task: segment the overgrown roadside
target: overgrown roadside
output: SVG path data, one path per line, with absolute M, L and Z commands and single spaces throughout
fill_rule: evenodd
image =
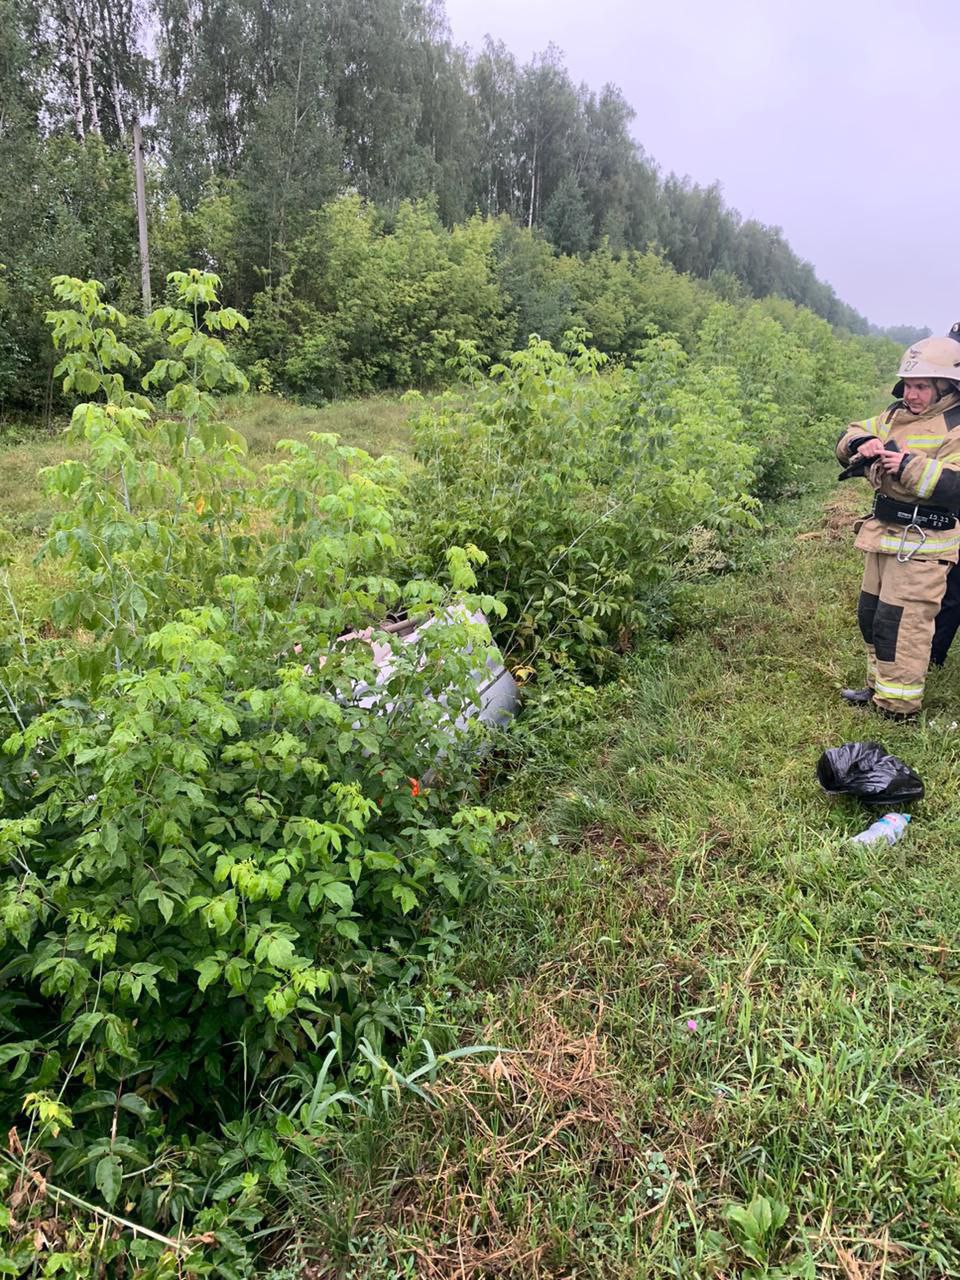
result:
M 461 1205 L 452 1237 L 460 1270 L 576 1267 L 579 1194 L 595 1179 L 627 1225 L 665 1211 L 678 1183 L 666 1144 L 637 1147 L 645 1120 L 622 1076 L 622 1048 L 591 1005 L 622 1002 L 618 990 L 596 989 L 575 1015 L 542 976 L 544 955 L 565 980 L 570 954 L 588 957 L 594 933 L 570 936 L 550 879 L 576 866 L 577 894 L 612 895 L 608 850 L 630 871 L 639 853 L 663 866 L 663 913 L 674 845 L 648 835 L 614 795 L 579 796 L 566 764 L 618 751 L 603 726 L 631 712 L 586 684 L 619 675 L 627 651 L 649 655 L 623 684 L 635 716 L 650 720 L 643 675 L 669 662 L 679 583 L 727 563 L 738 534 L 760 535 L 759 504 L 791 490 L 827 452 L 834 416 L 859 413 L 886 360 L 884 348 L 841 336 L 803 312 L 712 306 L 693 355 L 668 334 L 652 335 L 632 362 L 611 367 L 573 331 L 561 351 L 535 340 L 486 372 L 473 343 L 458 344 L 463 384 L 424 406 L 406 437 L 396 402 L 381 401 L 375 424 L 413 444 L 409 469 L 316 434 L 267 456 L 277 432 L 309 433 L 312 412 L 266 400 L 245 408 L 210 393 L 245 385 L 220 335 L 246 331 L 246 317 L 217 303 L 217 278 L 193 269 L 169 277 L 183 307 L 159 307 L 149 325 L 168 350 L 143 375 L 98 282 L 58 276 L 51 321 L 67 392 L 94 396 L 74 411 L 64 458 L 44 479 L 49 511 L 14 493 L 3 565 L 0 948 L 4 1130 L 11 1134 L 0 1177 L 11 1215 L 0 1222 L 0 1272 L 54 1267 L 78 1277 L 200 1275 L 246 1280 L 275 1263 L 269 1280 L 302 1280 L 304 1260 L 288 1252 L 291 1198 L 344 1162 L 344 1137 L 383 1129 L 384 1107 L 452 1080 L 451 1063 L 477 1052 L 466 1031 L 491 1020 L 516 1143 L 505 1166 L 513 1183 L 483 1183 L 495 1220 Z M 494 776 L 466 714 L 478 649 L 491 632 L 472 620 L 481 610 L 517 679 L 538 681 L 537 695 L 504 746 L 523 767 Z M 386 1269 L 444 1267 L 446 1209 L 412 1198 L 407 1218 L 388 1226 Z M 490 982 L 527 987 L 553 1020 L 510 1027 L 511 1006 L 482 1008 Z M 556 1208 L 540 1186 L 586 1123 L 584 1165 Z M 388 619 L 399 612 L 424 621 L 414 642 L 393 646 Z M 743 1228 L 768 1234 L 782 1209 L 765 1201 Z M 332 1191 L 301 1215 L 315 1244 L 317 1214 L 349 1199 Z M 315 1251 L 336 1258 L 354 1246 L 350 1228 Z M 506 849 L 494 832 L 518 822 L 514 811 L 533 816 Z M 601 921 L 600 951 L 633 941 Z M 43 533 L 44 573 L 40 581 L 27 562 Z M 619 1202 L 623 1185 L 644 1186 L 641 1202 Z M 584 844 L 598 864 L 578 870 Z M 552 911 L 555 937 L 537 936 Z M 490 947 L 491 927 L 512 949 Z
M 960 679 L 955 664 L 931 682 L 926 720 L 918 727 L 887 726 L 839 706 L 836 688 L 860 675 L 854 609 L 859 566 L 845 529 L 858 496 L 824 491 L 776 509 L 776 525 L 755 542 L 738 571 L 695 589 L 686 603 L 687 637 L 603 692 L 553 707 L 554 724 L 541 726 L 545 750 L 511 785 L 502 804 L 534 814 L 517 834 L 513 865 L 474 924 L 461 969 L 460 1040 L 494 1042 L 505 1051 L 434 1086 L 435 1107 L 411 1106 L 382 1127 L 361 1129 L 336 1175 L 304 1191 L 305 1246 L 319 1275 L 451 1277 L 840 1276 L 939 1276 L 960 1274 L 958 954 L 960 865 L 953 836 L 960 813 Z M 873 735 L 919 770 L 929 790 L 903 843 L 869 851 L 843 843 L 869 820 L 855 803 L 830 803 L 818 792 L 812 769 L 824 746 Z

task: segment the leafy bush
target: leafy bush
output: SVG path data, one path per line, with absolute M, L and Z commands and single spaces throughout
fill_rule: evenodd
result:
M 696 348 L 696 364 L 710 380 L 725 379 L 729 397 L 745 420 L 746 438 L 756 451 L 756 493 L 765 499 L 799 491 L 808 485 L 818 462 L 828 455 L 839 423 L 855 416 L 874 389 L 879 373 L 866 340 L 845 341 L 837 337 L 826 322 L 782 299 L 772 299 L 745 307 L 717 302 L 703 321 Z
M 653 338 L 633 367 L 600 377 L 604 357 L 572 335 L 568 354 L 537 338 L 483 376 L 468 343 L 461 348 L 470 391 L 445 395 L 414 422 L 416 453 L 421 466 L 411 483 L 422 569 L 429 572 L 449 540 L 475 544 L 486 556 L 477 572 L 485 589 L 509 606 L 500 637 L 515 665 L 526 666 L 538 658 L 595 674 L 608 669 L 616 654 L 657 623 L 646 611 L 654 587 L 682 567 L 692 535 L 706 527 L 727 533 L 751 523 L 752 450 L 742 439 L 744 426 L 721 378 L 684 384 L 686 357 L 675 339 Z
M 607 357 L 585 344 L 584 332 L 569 335 L 566 354 L 537 338 L 484 375 L 482 354 L 470 343 L 460 343 L 459 372 L 468 390 L 449 392 L 417 418 L 414 431 L 420 469 L 411 481 L 421 570 L 430 572 L 448 541 L 476 544 L 487 557 L 479 572 L 483 587 L 507 603 L 510 613 L 497 636 L 517 667 L 541 660 L 591 676 L 609 670 L 618 652 L 660 628 L 664 591 L 674 580 L 723 562 L 723 549 L 736 531 L 754 524 L 757 500 L 803 489 L 828 451 L 838 416 L 852 415 L 873 390 L 878 366 L 867 345 L 838 339 L 824 322 L 787 302 L 746 307 L 717 302 L 705 317 L 692 358 L 675 337 L 660 335 L 648 319 L 644 342 L 634 363 L 599 373 Z M 599 253 L 578 267 L 626 281 L 615 258 Z M 606 313 L 609 346 L 626 322 L 623 311 Z
M 399 1043 L 412 1010 L 406 984 L 450 939 L 448 912 L 490 880 L 489 851 L 499 819 L 471 799 L 472 669 L 482 662 L 489 635 L 470 610 L 501 607 L 471 594 L 479 550 L 451 548 L 445 558 L 452 586 L 394 580 L 396 473 L 326 435 L 283 446 L 287 457 L 254 476 L 244 465 L 241 441 L 216 421 L 213 393 L 244 382 L 220 337 L 246 325 L 241 315 L 216 305 L 215 278 L 193 272 L 173 277 L 179 305 L 162 308 L 151 319 L 176 355 L 161 361 L 142 379 L 147 389 L 165 388 L 166 417 L 122 377 L 138 360 L 121 338 L 125 318 L 101 301 L 99 284 L 60 277 L 55 290 L 65 306 L 50 316 L 67 391 L 94 397 L 75 410 L 69 435 L 87 442 L 86 458 L 51 468 L 46 484 L 64 503 L 45 550 L 63 560 L 66 582 L 46 634 L 18 612 L 2 643 L 3 751 L 0 832 L 0 1012 L 7 1030 L 0 1104 L 23 1144 L 22 1178 L 42 1150 L 46 1177 L 110 1208 L 128 1205 L 151 1227 L 171 1230 L 187 1217 L 222 1240 L 214 1273 L 231 1275 L 228 1219 L 250 1225 L 265 1186 L 284 1184 L 290 1154 L 344 1104 L 343 1081 L 376 1078 L 387 1042 Z M 426 624 L 405 644 L 382 630 L 388 607 L 423 615 Z M 429 768 L 451 782 L 443 788 L 420 783 Z
M 615 252 L 604 242 L 595 252 L 582 259 L 566 257 L 558 261 L 558 274 L 568 285 L 576 301 L 573 309 L 578 321 L 591 333 L 594 343 L 606 353 L 626 359 L 632 358 L 643 346 L 650 335 L 662 330 L 674 334 L 687 352 L 694 348 L 699 327 L 714 298 L 709 286 L 677 271 L 657 253 Z
M 492 248 L 498 224 L 477 217 L 447 232 L 429 208 L 402 202 L 389 228 L 380 212 L 355 197 L 345 197 L 315 212 L 311 228 L 293 247 L 289 272 L 276 287 L 263 291 L 253 302 L 260 335 L 252 347 L 257 358 L 269 359 L 286 387 L 309 400 L 360 394 L 389 387 L 434 384 L 443 374 L 449 333 L 478 342 L 485 349 L 498 350 L 510 327 L 502 314 L 504 304 L 494 278 Z

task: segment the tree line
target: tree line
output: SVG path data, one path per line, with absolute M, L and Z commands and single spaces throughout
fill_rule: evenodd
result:
M 296 269 L 300 247 L 315 230 L 317 212 L 346 193 L 377 206 L 387 229 L 405 201 L 426 202 L 444 229 L 474 218 L 509 220 L 560 254 L 582 260 L 597 252 L 618 257 L 651 250 L 678 272 L 711 281 L 718 295 L 781 296 L 856 334 L 866 334 L 871 326 L 791 250 L 780 229 L 742 218 L 724 202 L 719 184 L 704 186 L 662 172 L 631 136 L 636 114 L 617 87 L 576 85 L 553 45 L 522 65 L 503 44 L 489 40 L 475 53 L 453 43 L 441 0 L 0 0 L 0 303 L 0 402 L 35 406 L 42 398 L 43 313 L 51 274 L 97 275 L 115 300 L 130 307 L 137 276 L 129 144 L 132 123 L 142 119 L 148 147 L 154 274 L 192 264 L 219 270 L 230 302 L 249 309 L 264 291 L 274 294 Z M 172 262 L 167 250 L 175 243 L 186 256 Z

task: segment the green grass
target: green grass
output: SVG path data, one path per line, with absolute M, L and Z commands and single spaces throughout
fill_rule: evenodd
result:
M 6 443 L 0 436 L 0 470 L 3 480 L 0 490 L 0 523 L 19 534 L 29 534 L 36 529 L 45 529 L 54 510 L 43 494 L 38 478 L 38 472 L 43 467 L 53 465 L 73 455 L 74 451 L 57 435 L 42 434 L 31 440 L 20 433 L 16 443 Z
M 0 563 L 7 568 L 19 608 L 43 618 L 49 610 L 49 601 L 63 585 L 63 567 L 58 561 L 35 559 L 56 509 L 43 492 L 39 473 L 42 468 L 79 455 L 80 450 L 63 439 L 64 422 L 49 432 L 27 423 L 6 423 L 0 437 Z M 298 405 L 271 395 L 247 395 L 223 400 L 223 417 L 247 439 L 250 463 L 255 467 L 269 460 L 277 441 L 286 438 L 305 439 L 310 431 L 338 433 L 344 443 L 364 449 L 375 456 L 390 452 L 406 462 L 410 456 L 409 407 L 397 397 L 385 396 L 338 402 L 319 408 Z
M 382 395 L 332 403 L 319 408 L 301 405 L 262 393 L 227 399 L 224 403 L 224 417 L 245 436 L 251 456 L 256 460 L 270 453 L 278 440 L 286 438 L 305 439 L 309 432 L 329 432 L 339 435 L 344 444 L 363 449 L 376 457 L 386 453 L 403 456 L 409 453 L 410 441 L 407 425 L 411 408 L 397 396 Z
M 852 498 L 824 514 L 822 496 L 780 509 L 776 526 L 749 548 L 738 571 L 694 590 L 684 608 L 694 627 L 670 650 L 634 664 L 621 683 L 553 710 L 540 735 L 544 746 L 496 800 L 526 812 L 500 886 L 469 924 L 454 1037 L 464 1043 L 493 1042 L 510 1050 L 492 1065 L 450 1069 L 436 1088 L 436 1108 L 407 1104 L 386 1126 L 360 1125 L 337 1167 L 297 1193 L 306 1255 L 327 1260 L 330 1275 L 474 1277 L 935 1277 L 960 1274 L 960 851 L 960 732 L 950 729 L 960 706 L 960 656 L 931 682 L 927 710 L 919 727 L 891 725 L 840 705 L 836 690 L 862 675 L 855 616 L 860 566 L 844 527 Z M 872 735 L 915 766 L 928 787 L 904 841 L 868 850 L 845 843 L 872 818 L 854 801 L 829 801 L 817 788 L 813 767 L 825 746 Z M 725 1213 L 760 1196 L 782 1209 L 783 1223 L 748 1241 Z
M 359 1123 L 336 1158 L 318 1160 L 314 1180 L 292 1189 L 302 1253 L 330 1276 L 391 1280 L 395 1277 L 606 1277 L 810 1276 L 928 1278 L 960 1274 L 960 1020 L 960 859 L 956 839 L 960 806 L 960 655 L 930 679 L 925 716 L 916 727 L 889 724 L 840 706 L 836 690 L 863 677 L 855 614 L 860 565 L 843 525 L 857 501 L 848 489 L 841 510 L 816 496 L 777 509 L 775 525 L 742 548 L 738 571 L 689 589 L 678 607 L 684 638 L 630 666 L 621 682 L 597 692 L 560 692 L 517 731 L 538 745 L 491 800 L 523 813 L 492 897 L 465 920 L 462 957 L 437 998 L 453 992 L 453 1024 L 434 1039 L 503 1045 L 501 1057 L 447 1069 L 434 1089 L 436 1107 L 406 1104 L 375 1124 Z M 873 735 L 919 770 L 929 792 L 900 844 L 866 850 L 844 843 L 871 818 L 855 802 L 830 802 L 817 790 L 813 767 L 824 746 Z M 261 460 L 278 438 L 330 429 L 373 452 L 405 450 L 405 406 L 387 399 L 308 409 L 262 396 L 230 403 L 227 410 Z M 12 577 L 48 590 L 29 558 L 47 518 L 35 470 L 66 455 L 61 441 L 47 437 L 1 449 L 0 525 L 15 535 Z M 784 1222 L 748 1241 L 725 1214 L 759 1196 L 783 1208 Z
M 321 408 L 298 405 L 268 394 L 226 398 L 222 403 L 223 418 L 244 435 L 253 464 L 266 461 L 280 438 L 305 439 L 309 432 L 329 432 L 339 435 L 345 444 L 364 449 L 377 457 L 387 452 L 403 457 L 410 453 L 410 439 L 407 424 L 411 409 L 397 397 L 384 396 L 332 403 Z M 44 530 L 52 513 L 37 476 L 40 469 L 76 455 L 76 451 L 64 442 L 60 430 L 42 431 L 25 423 L 8 425 L 0 436 L 0 473 L 4 478 L 0 491 L 0 523 L 21 535 Z

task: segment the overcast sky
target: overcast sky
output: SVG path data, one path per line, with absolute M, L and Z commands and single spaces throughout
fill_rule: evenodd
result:
M 939 334 L 960 318 L 960 0 L 799 0 L 795 3 L 753 0 L 445 0 L 454 40 L 478 51 L 487 33 L 504 42 L 522 63 L 553 41 L 562 51 L 572 78 L 598 91 L 606 81 L 618 85 L 635 110 L 634 137 L 660 166 L 705 184 L 719 179 L 727 203 L 748 217 L 782 227 L 789 244 L 849 303 L 877 324 L 926 324 Z

